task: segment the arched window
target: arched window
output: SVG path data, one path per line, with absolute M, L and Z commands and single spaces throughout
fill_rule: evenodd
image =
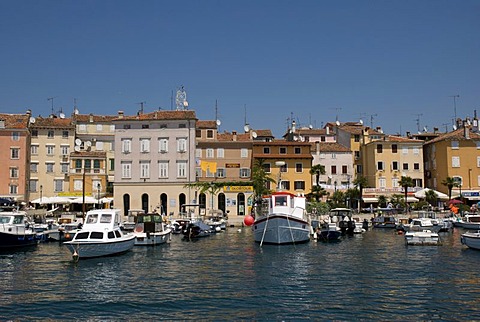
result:
M 182 210 L 182 207 L 185 203 L 186 205 L 186 195 L 183 193 L 182 192 L 179 196 L 179 212 L 183 211 Z
M 130 209 L 130 195 L 128 194 L 124 194 L 123 197 L 123 206 L 124 216 L 127 216 L 128 212 Z
M 160 207 L 161 205 L 160 213 L 162 214 L 169 215 L 168 212 L 168 204 L 167 202 L 168 198 L 166 193 L 162 193 L 160 196 Z
M 141 198 L 142 200 L 142 208 L 145 212 L 146 213 L 150 212 L 149 211 L 149 198 L 148 194 L 144 193 L 146 194 L 143 194 Z
M 204 193 L 200 193 L 199 197 L 199 201 L 200 209 L 206 209 L 206 194 Z
M 226 198 L 224 193 L 219 193 L 217 199 L 218 209 L 222 211 L 225 215 L 226 209 Z

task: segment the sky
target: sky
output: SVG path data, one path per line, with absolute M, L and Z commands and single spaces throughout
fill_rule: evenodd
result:
M 184 0 L 180 1 L 68 0 L 0 0 L 0 113 L 24 113 L 30 108 L 34 116 L 47 116 L 52 113 L 71 115 L 75 102 L 81 114 L 116 115 L 119 110 L 134 116 L 143 107 L 144 112 L 176 109 L 171 98 L 182 85 L 185 89 L 189 106 L 201 120 L 221 120 L 220 131 L 243 131 L 246 122 L 254 129 L 271 129 L 275 137 L 282 137 L 293 119 L 300 126 L 322 127 L 327 122 L 363 121 L 365 125 L 382 128 L 386 134 L 400 134 L 428 130 L 451 131 L 454 117 L 471 117 L 480 105 L 480 0 L 403 0 L 399 1 L 321 0 Z

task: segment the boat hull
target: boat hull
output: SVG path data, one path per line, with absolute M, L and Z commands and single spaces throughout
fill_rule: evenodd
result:
M 126 252 L 132 249 L 134 245 L 135 241 L 135 237 L 132 235 L 128 235 L 121 239 L 109 242 L 102 241 L 96 242 L 92 242 L 91 240 L 81 241 L 69 241 L 64 243 L 64 244 L 74 256 L 76 253 L 80 259 L 85 258 L 90 258 L 107 256 L 119 254 Z
M 37 236 L 35 232 L 20 234 L 11 233 L 5 232 L 0 232 L 0 249 L 6 249 L 26 247 L 35 245 L 39 242 Z
M 341 231 L 328 230 L 324 230 L 319 233 L 318 234 L 318 239 L 322 241 L 337 241 L 341 239 L 342 233 Z
M 154 246 L 164 244 L 171 240 L 171 230 L 166 231 L 154 233 L 135 233 L 135 246 Z
M 264 244 L 277 244 L 275 245 L 289 244 L 304 243 L 310 241 L 310 226 L 308 222 L 300 219 L 290 217 L 286 215 L 272 215 L 255 221 L 253 225 L 254 238 L 256 242 Z
M 440 241 L 438 234 L 434 232 L 427 230 L 424 231 L 410 232 L 405 233 L 405 241 L 406 245 L 423 246 L 436 246 L 441 244 Z
M 476 232 L 477 233 L 465 233 L 461 235 L 461 243 L 469 247 L 470 248 L 480 250 L 480 233 Z

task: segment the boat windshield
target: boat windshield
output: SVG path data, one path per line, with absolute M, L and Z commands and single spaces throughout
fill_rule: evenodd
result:
M 98 220 L 98 214 L 89 214 L 87 217 L 86 223 L 91 224 L 96 223 Z
M 286 206 L 287 204 L 287 196 L 276 196 L 275 199 L 275 206 Z
M 112 215 L 110 214 L 102 214 L 100 221 L 100 223 L 110 223 L 112 219 Z
M 11 217 L 9 216 L 0 216 L 0 223 L 3 224 L 8 224 L 10 221 Z

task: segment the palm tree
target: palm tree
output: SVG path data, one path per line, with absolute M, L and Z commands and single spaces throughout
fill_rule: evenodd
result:
M 402 176 L 399 182 L 398 182 L 400 186 L 404 188 L 404 191 L 405 205 L 408 206 L 407 200 L 408 188 L 414 186 L 414 183 L 412 178 L 407 176 Z M 407 206 L 407 210 L 408 212 L 408 208 Z
M 325 168 L 323 165 L 319 164 L 312 166 L 309 172 L 311 175 L 315 175 L 316 177 L 316 182 L 315 182 L 318 187 L 319 183 L 319 176 L 325 174 Z
M 272 178 L 271 178 L 265 170 L 264 163 L 265 165 L 265 159 L 256 159 L 252 169 L 252 181 L 254 192 L 254 196 L 255 194 L 257 200 L 261 198 L 261 196 L 270 193 L 270 191 L 267 187 L 267 182 L 273 183 L 276 181 Z
M 450 177 L 447 176 L 441 183 L 448 188 L 448 192 L 449 200 L 451 200 L 451 198 L 453 187 L 458 187 L 459 184 L 458 183 L 454 178 Z
M 432 206 L 436 206 L 438 201 L 438 197 L 436 192 L 434 190 L 430 189 L 425 192 L 425 200 Z
M 312 186 L 311 193 L 311 195 L 315 196 L 315 200 L 318 202 L 320 199 L 322 197 L 328 194 L 326 190 L 322 187 L 318 185 L 314 185 L 316 186 Z
M 378 198 L 378 203 L 379 207 L 383 208 L 387 207 L 387 199 L 385 195 L 380 195 Z
M 368 182 L 367 178 L 361 175 L 357 175 L 357 176 L 353 182 L 354 186 L 356 186 L 359 190 L 359 210 L 358 208 L 359 212 L 363 206 L 363 197 L 362 199 L 363 192 L 363 188 L 367 187 L 368 186 Z

